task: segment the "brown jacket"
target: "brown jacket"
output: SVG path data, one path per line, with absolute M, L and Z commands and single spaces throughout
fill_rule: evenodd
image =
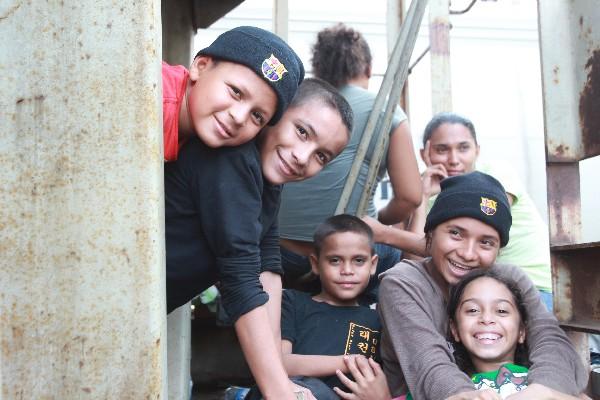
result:
M 379 291 L 379 310 L 383 327 L 381 350 L 383 366 L 393 397 L 405 394 L 409 389 L 414 399 L 421 400 L 440 400 L 461 392 L 474 390 L 473 383 L 456 365 L 446 337 L 448 322 L 444 297 L 439 287 L 428 273 L 423 262 L 405 260 L 381 275 L 381 285 Z M 587 384 L 588 375 L 570 341 L 560 327 L 554 315 L 549 312 L 540 300 L 538 291 L 530 280 L 519 268 L 509 265 L 496 265 L 491 267 L 517 283 L 522 292 L 528 314 L 527 327 L 530 360 L 529 383 L 537 383 L 574 396 L 583 392 Z

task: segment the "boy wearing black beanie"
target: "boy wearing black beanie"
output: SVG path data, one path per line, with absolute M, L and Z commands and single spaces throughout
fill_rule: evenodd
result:
M 440 224 L 450 219 L 458 217 L 470 217 L 481 221 L 496 229 L 500 237 L 500 247 L 505 247 L 509 239 L 509 232 L 512 221 L 510 206 L 506 193 L 502 185 L 494 177 L 478 171 L 447 178 L 441 181 L 441 192 L 437 197 L 426 219 L 424 230 L 427 234 Z
M 304 77 L 303 63 L 291 47 L 275 34 L 259 28 L 248 26 L 242 26 L 224 32 L 208 47 L 198 52 L 189 70 L 182 66 L 172 66 L 162 62 L 163 95 L 163 136 L 165 161 L 176 161 L 179 148 L 190 138 L 197 135 L 203 143 L 212 148 L 227 146 L 238 146 L 254 138 L 265 125 L 274 125 L 290 103 Z

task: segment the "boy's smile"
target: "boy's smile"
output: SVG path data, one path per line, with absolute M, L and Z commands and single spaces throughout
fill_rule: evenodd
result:
M 433 274 L 443 288 L 457 283 L 461 278 L 472 270 L 478 268 L 486 268 L 492 265 L 496 258 L 499 248 L 500 241 L 498 232 L 491 226 L 473 218 L 465 217 L 459 217 L 447 221 L 439 225 L 433 230 L 430 250 L 433 266 Z
M 509 362 L 513 363 L 517 343 L 523 343 L 525 339 L 525 330 L 513 296 L 509 289 L 502 283 L 490 277 L 480 277 L 469 283 L 465 288 L 451 326 L 452 333 L 456 341 L 462 343 L 469 353 L 477 372 L 484 372 L 498 369 L 503 364 Z
M 364 235 L 354 232 L 340 232 L 329 235 L 324 241 L 319 256 L 311 255 L 310 259 L 313 272 L 319 276 L 322 288 L 321 293 L 314 297 L 315 301 L 323 301 L 329 304 L 339 306 L 356 306 L 358 297 L 365 289 L 369 282 L 370 277 L 375 273 L 377 262 L 377 255 L 372 254 L 368 238 Z
M 254 72 L 249 68 L 243 65 L 226 61 L 217 61 L 207 56 L 198 56 L 190 68 L 190 77 L 191 85 L 187 90 L 180 112 L 180 140 L 195 134 L 209 147 L 237 146 L 252 140 L 273 116 L 277 105 L 277 98 L 275 92 Z
M 287 110 L 277 124 L 265 128 L 259 137 L 260 143 L 261 162 L 264 176 L 272 184 L 282 184 L 288 182 L 304 180 L 317 174 L 324 166 L 341 152 L 347 143 L 349 134 L 337 111 L 319 100 L 314 98 Z

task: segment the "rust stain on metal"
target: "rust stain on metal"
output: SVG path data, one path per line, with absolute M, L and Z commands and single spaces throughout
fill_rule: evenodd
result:
M 22 2 L 18 2 L 18 3 L 9 8 L 3 15 L 0 15 L 0 21 L 1 21 L 7 18 L 16 12 L 20 7 Z
M 549 172 L 547 183 L 548 199 L 552 199 L 548 205 L 548 211 L 551 217 L 549 226 L 552 246 L 563 243 L 572 243 L 577 241 L 580 233 L 580 222 L 577 216 L 581 206 L 579 194 L 580 192 L 578 163 L 573 163 L 568 165 L 550 163 L 547 167 Z
M 554 154 L 558 156 L 563 156 L 569 150 L 569 146 L 563 145 L 565 144 L 561 144 L 554 149 Z
M 588 75 L 585 85 L 581 93 L 579 101 L 579 113 L 582 135 L 582 140 L 586 157 L 600 154 L 600 49 L 595 49 L 585 66 Z

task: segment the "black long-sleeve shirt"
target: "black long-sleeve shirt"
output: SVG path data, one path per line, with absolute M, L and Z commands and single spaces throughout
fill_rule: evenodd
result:
M 282 185 L 271 185 L 263 179 L 257 145 L 253 142 L 237 147 L 209 148 L 195 137 L 182 148 L 176 162 L 165 164 L 165 192 L 167 304 L 168 312 L 185 303 L 219 280 L 224 309 L 234 321 L 242 315 L 267 302 L 268 298 L 259 280 L 259 274 L 263 271 L 281 272 L 277 218 Z

